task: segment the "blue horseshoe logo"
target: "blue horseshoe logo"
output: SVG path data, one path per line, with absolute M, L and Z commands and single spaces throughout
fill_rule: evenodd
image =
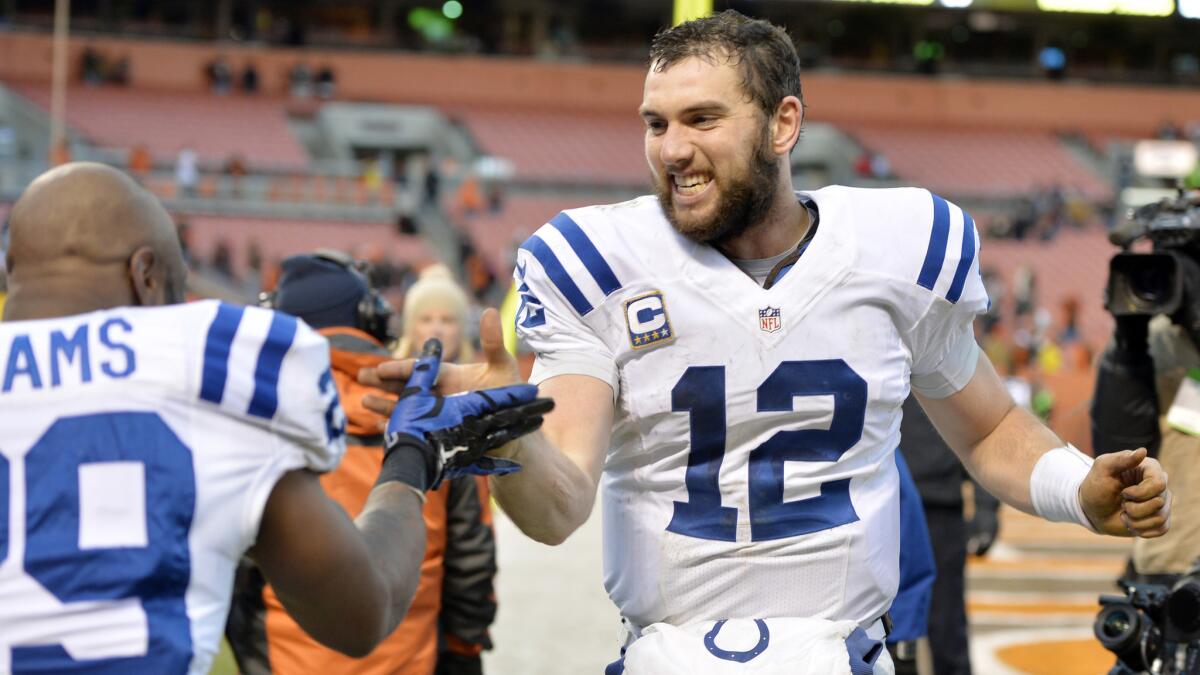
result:
M 769 642 L 769 630 L 764 620 L 754 619 L 759 631 L 759 641 L 752 649 L 740 652 L 724 650 L 716 646 L 715 641 L 718 634 L 726 621 L 724 619 L 716 622 L 714 626 L 704 637 L 704 644 L 710 653 L 719 659 L 741 663 L 746 663 L 753 659 L 767 649 Z

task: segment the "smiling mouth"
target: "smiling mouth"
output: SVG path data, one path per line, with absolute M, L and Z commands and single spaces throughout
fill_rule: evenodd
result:
M 709 175 L 696 175 L 679 176 L 673 175 L 670 178 L 674 192 L 682 196 L 692 196 L 697 195 L 704 191 L 713 180 Z

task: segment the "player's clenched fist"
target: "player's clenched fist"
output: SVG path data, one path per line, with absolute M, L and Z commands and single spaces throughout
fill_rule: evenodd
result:
M 1167 489 L 1168 479 L 1167 474 L 1157 460 L 1148 457 L 1144 447 L 1136 450 L 1100 455 L 1079 487 L 1079 494 L 1081 506 L 1092 524 L 1101 533 L 1120 536 L 1160 537 L 1168 531 L 1170 524 L 1171 492 Z

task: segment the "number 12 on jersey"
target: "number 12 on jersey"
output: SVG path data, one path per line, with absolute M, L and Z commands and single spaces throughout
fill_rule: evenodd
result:
M 833 418 L 829 428 L 780 431 L 749 453 L 749 509 L 752 541 L 774 540 L 816 532 L 859 520 L 849 497 L 850 478 L 823 482 L 819 496 L 784 503 L 784 464 L 788 461 L 835 462 L 861 439 L 867 399 L 867 383 L 842 360 L 783 361 L 757 389 L 758 412 L 791 412 L 795 396 L 834 396 Z M 725 368 L 721 366 L 697 366 L 688 368 L 672 390 L 672 411 L 690 413 L 690 448 L 685 476 L 688 501 L 674 501 L 674 513 L 666 530 L 691 537 L 736 542 L 737 508 L 722 505 L 718 475 L 726 450 Z

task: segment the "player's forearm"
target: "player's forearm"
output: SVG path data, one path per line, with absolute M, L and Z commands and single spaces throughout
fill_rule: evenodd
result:
M 374 488 L 370 494 L 364 509 L 355 522 L 363 537 L 381 584 L 386 589 L 384 615 L 378 640 L 382 640 L 392 633 L 406 615 L 414 597 L 420 576 L 420 567 L 424 557 L 426 545 L 422 500 L 415 489 L 398 482 L 389 482 Z
M 553 545 L 560 544 L 586 521 L 590 514 L 595 498 L 597 481 L 539 432 L 508 445 L 499 454 L 522 463 L 522 470 L 513 474 L 492 477 L 491 484 L 494 495 L 505 512 L 526 535 L 542 543 Z
M 1044 453 L 1054 448 L 1063 446 L 1064 442 L 1027 410 L 1013 405 L 994 429 L 977 443 L 958 452 L 970 474 L 990 493 L 1002 501 L 1028 513 L 1035 513 L 1030 490 L 1030 480 L 1034 467 Z

